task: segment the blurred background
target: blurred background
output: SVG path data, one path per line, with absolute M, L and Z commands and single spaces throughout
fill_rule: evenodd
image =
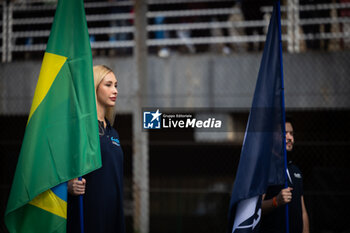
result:
M 124 206 L 128 233 L 134 232 L 147 233 L 225 233 L 230 196 L 238 163 L 246 124 L 251 104 L 273 2 L 262 0 L 151 0 L 129 1 L 118 0 L 100 1 L 85 1 L 86 12 L 94 64 L 105 64 L 113 69 L 118 79 L 118 99 L 116 109 L 117 113 L 114 127 L 119 131 L 121 143 L 125 154 Z M 294 151 L 288 157 L 301 168 L 304 178 L 304 197 L 309 215 L 311 232 L 326 233 L 341 233 L 350 232 L 348 220 L 350 208 L 349 166 L 350 144 L 350 0 L 287 0 L 282 2 L 282 31 L 286 112 L 292 116 L 296 142 Z M 4 213 L 41 64 L 57 1 L 13 0 L 0 2 L 0 163 L 0 232 L 7 232 L 3 219 Z M 211 115 L 223 117 L 230 122 L 224 133 L 205 133 L 194 130 L 178 131 L 143 131 L 139 133 L 141 107 L 146 107 L 175 112 L 178 107 L 198 117 L 205 116 L 209 109 Z

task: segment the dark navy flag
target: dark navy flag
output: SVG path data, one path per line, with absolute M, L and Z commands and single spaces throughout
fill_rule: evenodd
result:
M 228 233 L 236 233 L 257 232 L 261 214 L 261 197 L 266 191 L 268 185 L 277 184 L 284 184 L 285 179 L 284 172 L 284 153 L 282 128 L 284 112 L 282 82 L 282 73 L 280 61 L 279 28 L 277 6 L 275 4 L 269 26 L 257 81 L 251 109 L 248 121 L 239 164 L 232 193 L 230 204 Z

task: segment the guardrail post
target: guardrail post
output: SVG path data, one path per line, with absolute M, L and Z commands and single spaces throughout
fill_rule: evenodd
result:
M 135 29 L 134 39 L 135 37 L 134 57 L 136 72 L 137 85 L 136 90 L 135 103 L 133 111 L 133 171 L 133 196 L 134 202 L 133 211 L 134 233 L 149 233 L 149 172 L 148 137 L 148 133 L 142 131 L 143 126 L 142 121 L 142 108 L 147 102 L 147 50 L 148 52 L 147 43 L 147 19 L 146 15 L 147 11 L 147 0 L 136 0 L 134 3 L 134 9 L 135 17 L 134 21 Z
M 7 26 L 8 22 L 7 13 L 7 2 L 5 1 L 3 1 L 3 10 L 2 27 L 2 58 L 2 62 L 6 62 L 7 50 Z
M 287 1 L 287 6 L 286 4 L 287 10 L 287 37 L 288 47 L 287 45 L 288 50 L 290 53 L 294 52 L 294 24 L 295 26 L 294 17 L 294 2 L 293 0 L 291 1 Z
M 12 60 L 12 36 L 13 12 L 13 5 L 14 3 L 10 1 L 9 3 L 7 15 L 8 20 L 7 21 L 7 57 L 6 61 L 9 62 L 13 61 Z
M 300 53 L 300 36 L 299 25 L 300 21 L 299 12 L 299 0 L 293 0 L 294 2 L 294 9 L 293 13 L 294 17 L 293 23 L 294 21 L 294 52 Z

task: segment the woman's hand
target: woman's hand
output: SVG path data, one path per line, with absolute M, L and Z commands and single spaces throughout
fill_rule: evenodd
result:
M 76 196 L 79 195 L 83 195 L 85 193 L 85 189 L 86 181 L 83 177 L 81 181 L 78 180 L 78 178 L 74 178 L 76 179 L 69 180 L 68 183 L 68 190 L 69 194 Z

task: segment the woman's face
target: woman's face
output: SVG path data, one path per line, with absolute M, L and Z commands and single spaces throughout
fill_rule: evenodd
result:
M 99 105 L 106 107 L 113 107 L 115 104 L 118 92 L 117 89 L 117 81 L 115 76 L 113 72 L 109 72 L 102 80 L 97 88 L 96 94 L 97 96 L 97 101 Z

